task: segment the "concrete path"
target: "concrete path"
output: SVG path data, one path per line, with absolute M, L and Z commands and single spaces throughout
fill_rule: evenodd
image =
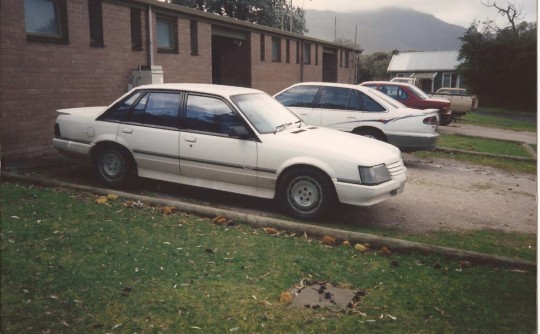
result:
M 457 134 L 476 137 L 513 141 L 530 144 L 537 144 L 537 133 L 535 132 L 515 131 L 493 128 L 484 127 L 475 125 L 461 123 L 453 123 L 447 126 L 441 126 L 437 129 L 440 133 L 451 134 Z

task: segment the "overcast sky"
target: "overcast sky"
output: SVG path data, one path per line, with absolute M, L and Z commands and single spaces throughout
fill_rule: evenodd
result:
M 500 25 L 504 26 L 508 23 L 507 19 L 500 16 L 495 8 L 488 8 L 482 5 L 481 0 L 402 0 L 398 1 L 392 0 L 293 0 L 293 6 L 302 7 L 307 10 L 311 9 L 324 10 L 343 12 L 375 10 L 387 7 L 400 7 L 412 9 L 421 12 L 431 14 L 440 19 L 446 22 L 462 26 L 468 28 L 474 20 L 485 21 L 487 18 L 493 20 Z M 519 21 L 537 22 L 537 0 L 497 0 L 496 3 L 502 7 L 506 7 L 509 2 L 515 4 L 517 8 L 521 9 L 523 19 Z M 493 4 L 493 0 L 489 1 Z

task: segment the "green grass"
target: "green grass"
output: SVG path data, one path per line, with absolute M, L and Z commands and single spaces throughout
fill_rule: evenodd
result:
M 533 158 L 521 144 L 513 142 L 492 139 L 488 139 L 448 134 L 440 134 L 437 145 L 438 147 L 445 148 L 497 155 L 511 156 L 521 158 Z M 530 173 L 535 174 L 537 171 L 537 165 L 536 161 L 518 161 L 502 157 L 494 157 L 463 153 L 451 153 L 435 152 L 419 151 L 412 154 L 422 158 L 439 158 L 456 160 L 481 166 L 488 166 L 512 172 Z M 532 149 L 536 149 L 536 145 L 531 145 Z
M 449 148 L 469 151 L 511 156 L 531 158 L 526 149 L 519 143 L 507 141 L 472 137 L 450 134 L 440 134 L 437 145 L 439 147 Z
M 59 189 L 41 188 L 4 182 L 0 184 L 1 222 L 0 240 L 1 254 L 1 333 L 341 333 L 426 333 L 443 332 L 530 333 L 536 330 L 536 273 L 462 264 L 439 256 L 401 255 L 382 256 L 379 252 L 358 253 L 353 248 L 343 246 L 325 247 L 315 240 L 282 234 L 273 236 L 247 226 L 222 227 L 212 224 L 210 220 L 178 213 L 164 216 L 158 208 L 147 207 L 140 209 L 124 207 L 122 198 L 102 206 L 95 203 L 96 196 Z M 336 312 L 324 309 L 298 309 L 278 303 L 279 295 L 304 278 L 309 278 L 365 290 L 366 294 L 353 312 Z M 484 248 L 499 252 L 523 255 L 523 247 L 533 240 L 514 234 L 454 234 L 418 237 L 445 243 L 474 243 L 479 239 L 492 240 Z
M 489 113 L 488 115 L 480 114 L 477 112 L 473 112 L 461 117 L 460 122 L 470 123 L 476 125 L 500 128 L 517 131 L 529 131 L 533 132 L 537 131 L 536 123 L 514 119 L 510 119 L 502 116 L 503 113 L 508 114 L 514 114 L 516 115 L 523 114 L 523 112 L 510 111 L 510 110 L 498 108 L 480 108 L 477 110 Z

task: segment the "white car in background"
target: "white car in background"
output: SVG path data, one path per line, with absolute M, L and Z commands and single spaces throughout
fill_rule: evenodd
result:
M 53 143 L 58 150 L 68 155 L 92 160 L 97 176 L 105 185 L 117 187 L 127 185 L 136 176 L 272 199 L 276 197 L 289 214 L 300 219 L 314 219 L 326 212 L 337 202 L 363 206 L 372 205 L 402 193 L 406 179 L 406 171 L 399 150 L 393 146 L 375 140 L 328 129 L 306 125 L 290 111 L 267 94 L 254 89 L 202 84 L 162 84 L 137 87 L 107 107 L 90 107 L 58 110 Z
M 439 135 L 437 131 L 439 118 L 437 109 L 420 110 L 408 108 L 399 102 L 376 90 L 361 86 L 335 83 L 307 82 L 293 85 L 274 95 L 276 99 L 291 110 L 307 124 L 327 127 L 370 137 L 395 145 L 403 151 L 431 150 L 435 147 Z

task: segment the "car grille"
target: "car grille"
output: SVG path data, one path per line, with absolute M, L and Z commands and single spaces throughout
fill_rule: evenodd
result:
M 396 162 L 388 163 L 386 165 L 387 167 L 389 172 L 393 178 L 394 178 L 405 173 L 405 168 L 402 162 L 403 161 L 394 161 Z

